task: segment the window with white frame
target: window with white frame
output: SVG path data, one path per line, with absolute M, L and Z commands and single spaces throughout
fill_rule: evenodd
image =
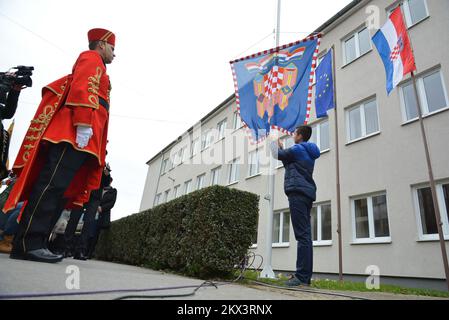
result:
M 164 197 L 163 201 L 164 203 L 168 202 L 170 190 L 171 189 L 167 190 L 164 192 Z
M 287 135 L 287 136 L 282 137 L 281 140 L 284 149 L 287 149 L 293 146 L 294 145 L 294 141 L 292 136 Z M 283 166 L 283 164 L 281 160 L 276 160 L 276 167 L 278 168 Z
M 226 119 L 218 123 L 217 127 L 218 131 L 218 140 L 216 141 L 223 139 L 225 137 L 225 133 L 227 125 L 227 121 Z
M 184 185 L 184 194 L 186 195 L 192 191 L 191 189 L 192 187 L 192 180 L 189 180 L 185 182 Z
M 409 28 L 428 17 L 429 16 L 429 12 L 426 0 L 404 0 L 400 5 L 402 7 L 406 25 Z M 393 6 L 395 7 L 388 9 L 388 16 L 392 13 L 397 6 Z
M 423 116 L 430 114 L 449 107 L 447 93 L 442 76 L 441 71 L 438 70 L 418 78 L 417 79 L 417 84 L 418 94 L 421 104 Z M 403 119 L 406 122 L 418 118 L 417 103 L 413 84 L 410 80 L 409 82 L 401 86 L 400 94 L 402 103 Z
M 363 28 L 355 32 L 343 40 L 344 64 L 347 64 L 355 60 L 366 53 L 371 50 L 371 37 L 369 31 L 367 27 L 363 27 Z
M 180 149 L 179 150 L 176 155 L 176 165 L 178 165 L 182 164 L 183 160 L 185 159 L 184 155 L 185 151 L 185 147 L 184 147 Z
M 175 158 L 176 154 L 171 154 L 169 158 L 167 169 L 166 171 L 168 172 L 169 171 L 174 168 L 174 166 Z
M 355 243 L 360 242 L 387 242 L 391 241 L 389 227 L 387 204 L 387 198 L 385 193 L 362 197 L 358 197 L 351 199 L 353 227 L 353 239 Z
M 228 184 L 232 184 L 233 183 L 238 182 L 239 178 L 239 166 L 238 161 L 239 163 L 239 158 L 235 158 L 229 165 L 229 171 L 228 180 Z
M 201 148 L 203 150 L 207 148 L 213 143 L 214 139 L 213 130 L 209 130 L 205 132 L 202 137 Z
M 178 150 L 175 154 L 174 152 L 173 159 L 173 167 L 177 166 L 181 163 L 180 150 Z
M 154 206 L 156 206 L 160 204 L 161 202 L 161 198 L 162 194 L 160 193 L 156 195 L 154 201 Z
M 248 173 L 248 177 L 251 177 L 260 173 L 259 156 L 259 150 L 257 149 L 249 153 L 248 165 L 249 165 Z
M 312 127 L 312 135 L 309 141 L 312 142 L 316 144 L 322 153 L 323 152 L 329 150 L 330 146 L 330 142 L 329 121 L 325 120 L 313 126 Z
M 205 174 L 203 174 L 198 176 L 197 177 L 196 186 L 196 190 L 199 190 L 203 188 L 204 186 L 205 178 Z
M 287 211 L 283 212 L 278 212 L 274 213 L 273 218 L 273 229 L 272 240 L 273 246 L 281 245 L 282 246 L 289 245 L 290 217 L 290 213 Z
M 221 167 L 217 167 L 217 168 L 212 169 L 211 174 L 211 181 L 210 186 L 217 185 L 219 184 L 219 179 L 220 175 Z
M 178 185 L 174 187 L 174 199 L 179 197 L 180 195 L 181 197 L 181 187 L 182 186 Z
M 195 156 L 200 150 L 200 140 L 201 139 L 197 138 L 193 140 L 191 144 L 191 156 Z
M 239 114 L 238 111 L 235 111 L 233 117 L 233 129 L 236 130 L 242 127 L 242 122 Z
M 424 240 L 434 240 L 438 238 L 438 232 L 434 206 L 432 198 L 431 189 L 428 185 L 424 187 L 419 187 L 414 189 L 415 199 L 415 209 L 418 214 L 418 220 L 420 238 Z M 437 197 L 439 205 L 441 220 L 443 224 L 443 233 L 447 239 L 449 236 L 449 183 L 436 184 L 437 193 Z
M 331 215 L 331 203 L 326 203 L 324 204 L 320 204 L 312 206 L 311 215 L 312 238 L 315 245 L 332 244 L 332 238 Z
M 169 160 L 167 157 L 165 160 L 164 158 L 162 162 L 161 175 L 162 175 L 166 173 L 167 170 L 168 172 L 168 164 Z
M 378 111 L 376 100 L 375 99 L 364 103 L 355 107 L 350 108 L 346 110 L 346 119 L 348 124 L 347 129 L 347 138 L 349 142 L 363 138 L 379 132 L 379 128 Z
M 181 150 L 181 163 L 185 163 L 188 157 L 187 147 L 183 147 Z

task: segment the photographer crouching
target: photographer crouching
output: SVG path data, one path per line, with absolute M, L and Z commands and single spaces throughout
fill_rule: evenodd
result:
M 11 133 L 4 129 L 2 121 L 5 119 L 11 119 L 14 115 L 17 108 L 19 96 L 22 89 L 33 86 L 31 77 L 34 67 L 17 66 L 19 67 L 12 68 L 7 72 L 0 72 L 0 182 L 6 179 L 10 173 L 7 166 L 9 146 Z M 0 253 L 10 253 L 12 249 L 12 240 L 18 228 L 17 218 L 23 208 L 23 202 L 16 207 L 6 213 L 0 212 Z M 0 195 L 0 209 L 2 209 L 15 181 L 15 177 L 12 174 L 6 183 L 7 187 Z
M 0 154 L 0 182 L 8 176 L 8 169 L 6 165 L 8 157 L 9 144 L 10 140 L 10 134 L 4 129 L 2 121 L 5 119 L 11 119 L 14 115 L 17 108 L 19 96 L 22 89 L 32 86 L 32 80 L 31 78 L 34 67 L 18 66 L 6 72 L 0 72 L 0 141 L 1 145 Z

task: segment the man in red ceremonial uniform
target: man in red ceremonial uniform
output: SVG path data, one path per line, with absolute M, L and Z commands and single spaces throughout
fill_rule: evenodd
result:
M 3 209 L 5 213 L 22 201 L 27 201 L 26 207 L 21 217 L 19 229 L 14 239 L 11 258 L 22 259 L 44 262 L 57 262 L 62 260 L 62 255 L 54 254 L 46 248 L 46 242 L 55 219 L 55 215 L 59 215 L 64 207 L 81 206 L 88 201 L 91 191 L 99 188 L 105 162 L 109 112 L 109 94 L 111 88 L 109 78 L 106 72 L 106 65 L 114 60 L 115 35 L 106 29 L 93 29 L 88 32 L 89 50 L 80 54 L 70 74 L 43 88 L 43 98 L 31 123 L 16 160 L 13 169 L 18 178 Z

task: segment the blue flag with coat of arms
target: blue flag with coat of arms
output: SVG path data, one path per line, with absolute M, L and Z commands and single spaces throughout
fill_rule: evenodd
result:
M 268 135 L 271 129 L 277 129 L 288 134 L 292 134 L 297 126 L 305 124 L 309 121 L 312 92 L 313 77 L 321 35 L 317 34 L 297 42 L 239 59 L 230 62 L 233 73 L 237 107 L 243 123 L 251 132 L 252 142 L 260 142 Z

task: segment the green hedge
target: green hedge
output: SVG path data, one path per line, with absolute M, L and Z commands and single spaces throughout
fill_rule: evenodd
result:
M 233 267 L 240 262 L 247 252 L 257 231 L 258 209 L 259 197 L 251 193 L 219 186 L 213 186 L 186 195 L 143 212 L 132 215 L 113 222 L 110 229 L 102 233 L 96 248 L 96 257 L 103 260 L 120 262 L 135 265 L 144 265 L 153 269 L 163 269 L 172 270 L 190 276 L 206 278 L 226 274 L 232 271 Z

